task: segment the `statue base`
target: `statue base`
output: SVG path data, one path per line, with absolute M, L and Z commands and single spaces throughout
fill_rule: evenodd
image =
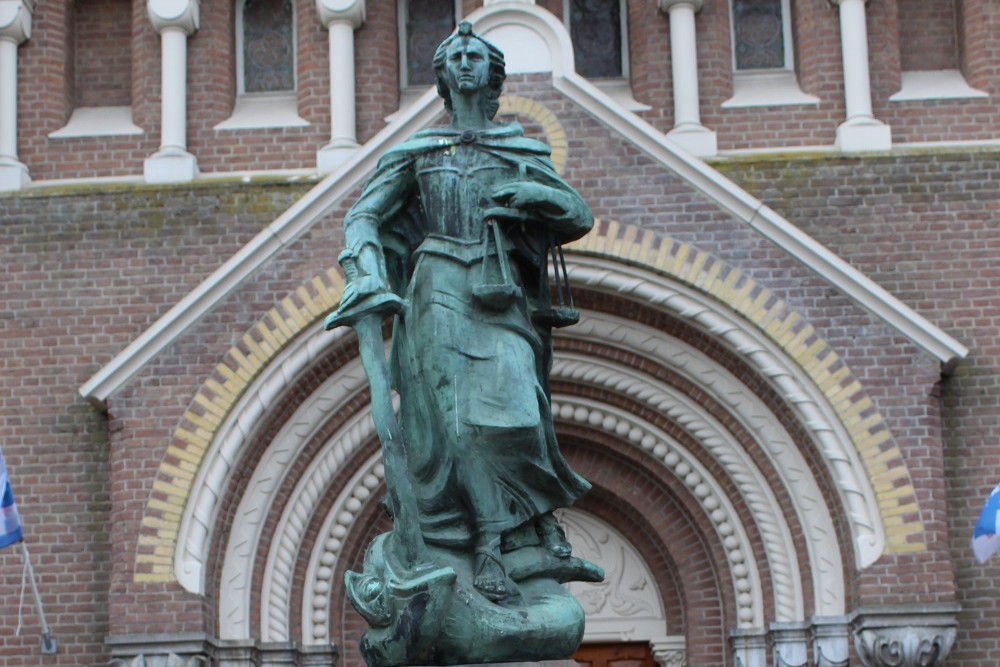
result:
M 582 608 L 562 584 L 569 581 L 602 581 L 603 570 L 578 558 L 557 558 L 540 546 L 525 546 L 503 554 L 504 565 L 514 591 L 501 602 L 491 602 L 472 586 L 474 564 L 469 555 L 440 547 L 428 547 L 434 565 L 413 569 L 404 568 L 393 558 L 392 533 L 380 535 L 367 550 L 363 573 L 347 572 L 347 597 L 371 625 L 361 642 L 360 650 L 369 667 L 397 667 L 405 665 L 536 664 L 540 661 L 561 661 L 574 653 L 583 637 L 585 616 Z
M 521 661 L 515 662 L 504 662 L 482 663 L 475 664 L 467 663 L 460 665 L 452 665 L 448 667 L 578 667 L 579 663 L 571 659 L 565 659 L 563 660 Z M 421 665 L 412 667 L 443 667 L 441 666 Z

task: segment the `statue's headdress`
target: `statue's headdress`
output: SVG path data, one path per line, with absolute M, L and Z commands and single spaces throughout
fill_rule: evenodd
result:
M 451 93 L 445 78 L 445 65 L 448 47 L 456 40 L 467 40 L 474 39 L 485 45 L 488 53 L 489 65 L 489 77 L 488 81 L 489 97 L 487 104 L 488 117 L 492 120 L 499 106 L 499 99 L 506 76 L 504 54 L 496 46 L 473 32 L 471 24 L 467 21 L 463 21 L 458 25 L 458 30 L 443 41 L 437 49 L 432 62 L 436 73 L 438 94 L 444 99 L 446 109 L 451 112 Z

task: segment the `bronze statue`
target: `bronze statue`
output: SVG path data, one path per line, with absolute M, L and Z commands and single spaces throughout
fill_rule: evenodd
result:
M 377 539 L 366 556 L 364 573 L 348 575 L 348 596 L 372 626 L 362 645 L 369 665 L 446 664 L 568 657 L 579 642 L 583 628 L 582 610 L 559 584 L 571 580 L 600 580 L 600 569 L 575 557 L 551 511 L 573 504 L 590 486 L 569 469 L 557 446 L 550 407 L 551 328 L 575 322 L 575 313 L 563 304 L 553 305 L 548 278 L 548 258 L 561 259 L 559 246 L 588 232 L 594 220 L 584 200 L 556 175 L 545 144 L 525 138 L 520 125 L 493 123 L 505 74 L 503 54 L 464 23 L 438 48 L 433 61 L 440 93 L 451 116 L 451 127 L 427 129 L 386 154 L 345 219 L 346 246 L 341 261 L 349 280 L 339 309 L 326 326 L 354 325 L 372 390 L 373 415 L 383 448 L 394 531 Z M 382 352 L 381 320 L 395 315 L 390 364 Z M 399 421 L 391 408 L 390 382 L 400 394 Z

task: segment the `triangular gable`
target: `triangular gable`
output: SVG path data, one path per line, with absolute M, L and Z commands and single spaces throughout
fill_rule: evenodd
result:
M 571 41 L 563 25 L 545 10 L 532 5 L 503 3 L 481 9 L 469 17 L 476 29 L 514 57 L 509 58 L 508 72 L 551 71 L 554 89 L 734 217 L 791 256 L 844 295 L 939 361 L 946 372 L 969 353 L 967 348 L 884 290 L 870 279 L 706 163 L 679 148 L 669 138 L 575 73 Z M 267 262 L 300 237 L 361 184 L 373 170 L 381 154 L 433 121 L 441 112 L 441 102 L 433 87 L 362 147 L 338 169 L 315 186 L 150 327 L 80 388 L 81 395 L 101 405 L 162 351 L 204 317 Z

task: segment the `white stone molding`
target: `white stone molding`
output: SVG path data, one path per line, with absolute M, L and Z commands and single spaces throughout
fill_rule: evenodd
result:
M 177 577 L 191 591 L 202 592 L 201 571 L 206 555 L 215 506 L 233 467 L 238 464 L 238 450 L 261 416 L 320 352 L 336 338 L 336 334 L 320 334 L 318 327 L 298 339 L 253 384 L 217 436 L 201 468 L 185 513 L 178 541 Z M 767 349 L 767 345 L 739 331 L 741 323 L 724 321 L 707 306 L 663 291 L 669 284 L 666 279 L 640 270 L 633 276 L 620 276 L 621 266 L 610 272 L 607 266 L 594 267 L 600 276 L 583 272 L 580 258 L 569 258 L 573 282 L 649 303 L 655 307 L 680 314 L 751 359 L 778 387 L 781 394 L 792 397 L 803 418 L 803 423 L 814 432 L 826 433 L 829 441 L 822 450 L 827 458 L 838 458 L 838 465 L 851 462 L 850 444 L 817 405 L 810 406 L 810 391 L 779 358 L 781 353 Z M 676 345 L 663 345 L 662 334 L 591 312 L 573 334 L 577 337 L 616 344 L 667 364 L 676 352 Z M 839 555 L 839 549 L 816 541 L 830 519 L 807 512 L 816 506 L 817 496 L 809 496 L 802 481 L 794 477 L 784 482 L 798 511 L 807 536 L 810 567 L 813 573 L 839 573 L 843 568 L 827 559 Z M 780 458 L 795 450 L 772 429 L 763 429 L 751 413 L 740 416 L 768 447 L 776 469 L 785 477 L 797 467 Z M 816 584 L 818 613 L 831 614 L 842 608 L 842 591 L 829 591 L 829 577 Z M 842 468 L 835 479 L 843 494 L 845 486 L 858 488 L 849 492 L 863 494 L 867 478 L 851 479 Z M 343 371 L 350 374 L 348 393 L 363 385 L 364 379 L 359 366 Z M 699 372 L 691 379 L 709 389 L 720 380 L 716 374 Z M 865 502 L 846 502 L 862 510 L 849 512 L 853 524 L 866 520 Z M 690 366 L 691 360 L 680 356 L 674 363 L 680 373 Z M 637 283 L 649 291 L 645 296 L 633 294 Z M 708 448 L 717 447 L 713 438 L 702 438 Z M 716 310 L 725 310 L 721 304 L 710 302 Z M 863 552 L 857 557 L 870 558 L 873 553 Z M 716 394 L 726 395 L 719 384 Z M 745 405 L 744 396 L 735 403 Z M 342 385 L 347 375 L 338 378 Z M 256 506 L 267 508 L 266 501 Z M 881 527 L 875 514 L 874 523 Z
M 655 309 L 671 313 L 724 344 L 759 371 L 798 416 L 799 421 L 814 440 L 840 496 L 852 531 L 856 566 L 863 569 L 877 561 L 885 546 L 885 532 L 874 491 L 860 458 L 849 437 L 826 398 L 798 365 L 761 332 L 730 311 L 722 304 L 692 289 L 637 267 L 630 267 L 597 259 L 566 256 L 571 284 L 651 306 Z M 600 313 L 565 332 L 566 336 L 595 336 L 586 332 L 600 321 Z M 794 492 L 800 487 L 794 480 L 800 476 L 799 469 L 792 467 L 784 470 L 786 488 Z M 657 345 L 662 336 L 651 332 L 643 339 L 637 338 L 633 344 L 638 349 Z M 812 506 L 815 499 L 795 495 L 794 507 Z M 614 340 L 625 331 L 596 333 L 596 340 Z M 692 378 L 698 386 L 705 384 L 705 378 Z M 816 554 L 819 560 L 830 558 L 831 554 Z
M 721 465 L 739 491 L 741 500 L 748 508 L 761 535 L 774 586 L 775 619 L 782 621 L 801 620 L 804 616 L 804 604 L 798 560 L 791 538 L 791 532 L 776 498 L 764 477 L 738 442 L 700 406 L 674 390 L 634 370 L 575 355 L 558 355 L 554 363 L 553 378 L 598 387 L 628 397 L 663 415 L 682 428 Z M 692 472 L 682 465 L 676 443 L 642 433 L 644 426 L 626 430 L 627 422 L 607 414 L 601 427 L 645 451 L 672 470 L 698 497 L 708 516 L 716 522 L 723 518 L 715 501 L 706 494 L 711 489 L 699 487 L 698 476 L 687 479 Z M 682 367 L 685 375 L 698 373 L 726 377 L 726 371 L 678 341 L 671 341 L 658 350 L 661 355 L 647 357 L 670 367 Z M 754 420 L 758 426 L 768 422 L 782 445 L 791 444 L 790 439 L 773 417 L 753 397 L 750 391 L 736 382 L 718 382 L 711 387 L 711 395 L 728 400 L 727 408 L 748 401 L 754 402 Z M 582 409 L 577 413 L 552 411 L 557 419 L 587 424 L 585 417 L 593 421 L 607 409 Z M 723 526 L 719 530 L 723 547 L 731 550 L 738 546 L 734 535 Z M 601 331 L 622 336 L 621 323 L 613 323 L 613 329 L 598 327 Z M 737 597 L 750 592 L 744 583 L 737 582 Z M 830 603 L 843 605 L 843 592 L 837 591 Z M 823 526 L 833 524 L 828 516 L 817 516 Z M 839 549 L 833 540 L 824 539 L 828 548 Z M 814 584 L 822 579 L 814 573 Z M 819 499 L 813 494 L 813 507 Z M 636 337 L 648 332 L 640 331 Z
M 658 638 L 650 640 L 650 645 L 654 659 L 659 667 L 686 667 L 686 643 L 685 638 L 682 634 L 681 636 L 671 636 Z
M 967 348 L 917 313 L 703 161 L 678 148 L 666 136 L 573 72 L 572 44 L 564 26 L 549 13 L 530 4 L 501 2 L 469 15 L 476 29 L 498 42 L 508 27 L 513 37 L 526 36 L 533 48 L 543 44 L 548 51 L 530 54 L 541 61 L 541 65 L 526 64 L 527 71 L 551 71 L 555 89 L 719 207 L 794 258 L 815 275 L 937 359 L 948 371 L 969 353 Z M 368 176 L 385 150 L 430 123 L 441 112 L 441 101 L 431 87 L 417 100 L 345 162 L 236 253 L 91 378 L 79 390 L 82 395 L 100 406 L 163 350 L 237 289 L 246 279 L 322 219 Z M 508 54 L 508 71 L 514 72 L 513 62 L 528 50 L 518 45 L 516 53 Z
M 662 461 L 671 472 L 685 483 L 711 520 L 732 568 L 734 592 L 740 626 L 759 627 L 763 624 L 763 592 L 751 545 L 738 514 L 718 483 L 691 453 L 657 429 L 624 412 L 572 397 L 558 396 L 553 399 L 553 413 L 557 420 L 574 422 L 604 430 L 621 438 L 623 431 L 633 446 L 641 447 Z M 329 642 L 326 627 L 330 578 L 336 570 L 340 547 L 363 501 L 381 476 L 376 457 L 368 462 L 338 497 L 319 534 L 325 538 L 318 540 L 310 559 L 303 592 L 302 635 L 304 644 Z M 594 640 L 648 639 L 665 632 L 660 603 L 644 597 L 630 596 L 610 598 L 615 591 L 609 587 L 616 572 L 622 577 L 626 576 L 625 564 L 635 567 L 641 561 L 631 548 L 631 554 L 622 554 L 619 567 L 610 569 L 608 587 L 570 587 L 590 617 L 596 619 Z M 301 536 L 293 531 L 277 530 L 272 541 L 271 553 L 297 553 Z M 270 641 L 287 641 L 289 615 L 278 613 L 265 615 Z M 261 598 L 287 600 L 290 595 L 290 580 L 265 577 Z M 362 433 L 342 437 L 339 433 L 330 440 L 357 448 L 374 433 L 366 414 Z M 330 478 L 321 476 L 329 469 L 316 465 L 313 477 L 304 477 L 298 486 L 305 488 L 323 488 Z M 571 516 L 567 522 L 570 532 L 587 542 L 580 521 Z M 595 540 L 583 549 L 590 554 L 600 551 Z M 599 564 L 616 562 L 611 554 L 598 558 Z M 290 512 L 302 516 L 311 512 L 304 507 Z M 277 611 L 283 605 L 277 604 L 271 607 Z
M 716 526 L 719 541 L 729 549 L 736 576 L 734 593 L 738 600 L 749 593 L 747 623 L 759 627 L 760 616 L 752 613 L 753 607 L 762 607 L 762 593 L 747 576 L 745 584 L 740 578 L 748 547 L 740 538 L 733 510 L 726 511 L 706 474 L 668 445 L 665 435 L 654 436 L 631 415 L 610 411 L 604 406 L 557 395 L 553 408 L 557 418 L 603 429 L 656 455 L 690 488 Z M 359 415 L 326 445 L 341 448 L 330 464 L 327 449 L 299 482 L 272 541 L 261 599 L 267 610 L 262 619 L 268 641 L 286 641 L 290 587 L 291 560 L 298 551 L 303 529 L 338 463 L 373 435 L 367 415 Z M 251 577 L 252 559 L 261 538 L 259 528 L 285 470 L 295 462 L 297 450 L 303 446 L 327 413 L 303 407 L 277 441 L 282 443 L 283 453 L 280 457 L 265 453 L 264 461 L 272 461 L 260 475 L 271 479 L 269 491 L 252 480 L 248 490 L 259 498 L 249 505 L 242 501 L 231 535 L 242 546 L 228 549 L 224 573 L 246 572 L 243 577 L 222 576 L 227 585 L 221 600 L 236 599 L 227 610 L 235 618 L 245 617 L 249 602 L 243 591 L 230 588 Z M 722 460 L 727 476 L 737 482 L 741 495 L 747 496 L 747 472 L 719 453 L 724 443 L 703 415 L 685 416 L 686 408 L 676 396 L 670 404 L 657 387 L 637 381 L 634 372 L 591 364 L 588 370 L 583 360 L 560 354 L 555 364 L 554 378 L 597 385 L 630 396 L 664 412 L 694 435 L 714 457 Z M 327 610 L 322 601 L 335 563 L 340 540 L 379 476 L 372 472 L 376 457 L 356 477 L 363 481 L 348 486 L 319 535 L 326 535 L 312 555 L 304 598 L 303 639 L 325 640 L 315 634 L 323 629 Z M 656 340 L 663 337 L 632 323 L 590 312 L 584 322 L 606 321 L 596 328 L 582 332 L 582 338 L 609 342 L 642 354 L 698 378 L 718 376 L 722 369 L 699 369 L 696 359 Z M 230 429 L 240 427 L 239 443 L 251 430 L 267 404 L 275 401 L 300 373 L 310 355 L 291 351 L 258 381 L 242 402 L 244 411 L 229 418 Z M 757 424 L 753 432 L 783 450 L 795 450 L 771 430 L 761 428 L 758 416 L 736 410 L 733 406 L 746 408 L 748 399 L 717 379 L 704 387 L 749 425 Z M 333 377 L 306 404 L 326 406 L 327 412 L 348 398 L 365 381 L 355 361 L 342 375 Z M 769 548 L 767 555 L 775 583 L 775 609 L 801 609 L 800 593 L 787 591 L 782 582 L 796 579 L 782 572 L 782 560 L 795 562 Z M 760 502 L 750 497 L 746 501 L 768 544 L 791 545 L 777 533 L 771 535 L 774 511 L 760 508 Z M 225 487 L 225 471 L 220 474 L 198 476 L 212 489 L 197 487 L 201 496 L 213 497 Z M 827 525 L 830 518 L 807 513 L 816 504 L 815 498 L 805 503 L 807 512 L 802 518 L 806 530 Z M 826 571 L 823 558 L 810 553 L 808 558 L 815 577 L 818 572 L 839 580 L 841 568 Z M 817 607 L 830 606 L 830 580 L 817 588 Z M 245 621 L 227 629 L 227 635 L 250 634 L 249 622 Z M 300 338 L 299 348 L 307 348 L 315 336 Z M 801 490 L 792 494 L 796 506 L 803 502 Z M 819 545 L 838 554 L 839 546 Z M 839 601 L 842 609 L 843 583 L 840 579 Z M 789 467 L 778 460 L 775 469 Z M 816 539 L 810 534 L 808 542 L 811 546 Z
M 336 477 L 345 461 L 375 435 L 370 409 L 366 407 L 354 415 L 336 435 L 327 442 L 297 483 L 275 529 L 264 569 L 264 584 L 261 594 L 261 621 L 260 636 L 263 641 L 290 641 L 289 628 L 292 582 L 296 559 L 309 521 L 328 486 Z M 380 455 L 374 455 L 348 485 L 349 493 L 346 498 L 338 499 L 330 515 L 340 522 L 346 516 L 353 518 L 363 503 L 384 477 Z M 313 591 L 307 590 L 303 600 L 315 604 L 315 598 L 322 588 L 331 584 L 329 576 L 325 577 L 320 563 L 313 571 L 317 580 Z M 298 453 L 308 443 L 306 422 L 300 422 L 298 431 L 291 431 L 292 441 L 285 444 Z M 339 531 L 324 525 L 320 535 Z M 239 564 L 249 569 L 254 567 L 252 558 Z M 310 617 L 315 621 L 316 614 L 311 612 Z
M 842 151 L 849 152 L 882 151 L 891 149 L 891 130 L 889 126 L 874 118 L 872 110 L 865 0 L 829 0 L 839 7 L 841 42 L 845 94 L 846 120 L 837 129 L 835 145 Z
M 365 19 L 365 0 L 316 0 L 318 15 L 329 35 L 329 57 L 331 132 L 330 142 L 317 152 L 317 170 L 322 174 L 329 174 L 346 161 L 359 147 L 356 134 L 355 97 L 355 66 L 354 31 L 361 27 Z
M 220 427 L 202 461 L 192 486 L 192 492 L 184 509 L 179 531 L 174 560 L 175 575 L 179 583 L 191 593 L 204 594 L 204 569 L 221 498 L 231 475 L 239 464 L 242 448 L 266 413 L 298 377 L 330 347 L 337 344 L 347 333 L 343 329 L 333 332 L 322 332 L 322 323 L 317 323 L 279 354 L 259 375 L 234 407 Z M 366 381 L 359 362 L 355 361 L 341 369 L 333 377 L 339 378 L 345 396 L 364 389 Z
M 144 161 L 144 180 L 149 183 L 167 183 L 192 181 L 197 175 L 197 163 L 195 157 L 187 151 L 186 135 L 187 131 L 187 38 L 197 30 L 199 25 L 199 0 L 147 0 L 147 8 L 150 21 L 161 37 L 161 143 L 159 151 Z
M 662 600 L 652 572 L 633 545 L 615 528 L 599 518 L 577 509 L 561 509 L 556 513 L 576 556 L 600 566 L 605 571 L 605 580 L 600 583 L 571 582 L 567 586 L 587 614 L 583 642 L 628 642 L 647 641 L 668 634 Z
M 355 523 L 357 515 L 364 503 L 384 482 L 384 469 L 380 452 L 369 459 L 349 481 L 334 502 L 318 533 L 318 538 L 310 557 L 305 576 L 302 599 L 302 640 L 305 645 L 329 643 L 329 607 L 332 588 L 336 585 L 333 578 L 344 541 Z M 288 619 L 275 618 L 276 628 L 288 633 Z M 288 597 L 288 592 L 275 590 L 268 597 Z M 368 437 L 374 435 L 374 427 L 370 425 Z M 283 625 L 276 625 L 283 621 Z
M 240 501 L 233 520 L 225 552 L 222 574 L 227 590 L 219 599 L 219 635 L 221 639 L 241 639 L 251 636 L 250 611 L 251 587 L 257 548 L 263 536 L 263 523 L 298 455 L 327 420 L 331 412 L 337 410 L 347 399 L 367 384 L 359 364 L 354 362 L 329 378 L 290 418 L 271 442 L 257 466 Z M 359 444 L 354 440 L 342 440 L 313 463 L 324 470 L 342 463 Z M 348 429 L 364 429 L 370 420 L 367 411 L 350 418 Z M 271 641 L 286 641 L 287 637 L 271 637 Z M 287 518 L 284 523 L 287 527 L 291 523 Z M 286 543 L 276 540 L 279 546 Z M 272 563 L 272 575 L 276 569 Z
M 701 124 L 699 107 L 700 101 L 698 78 L 695 15 L 702 8 L 703 0 L 658 0 L 659 10 L 669 15 L 671 57 L 674 110 L 674 127 L 666 136 L 696 157 L 709 157 L 718 154 L 716 134 Z
M 31 37 L 32 16 L 35 6 L 34 0 L 0 0 L 0 192 L 20 190 L 31 182 L 27 167 L 18 158 L 17 136 L 18 132 L 18 88 L 17 65 L 19 45 Z

